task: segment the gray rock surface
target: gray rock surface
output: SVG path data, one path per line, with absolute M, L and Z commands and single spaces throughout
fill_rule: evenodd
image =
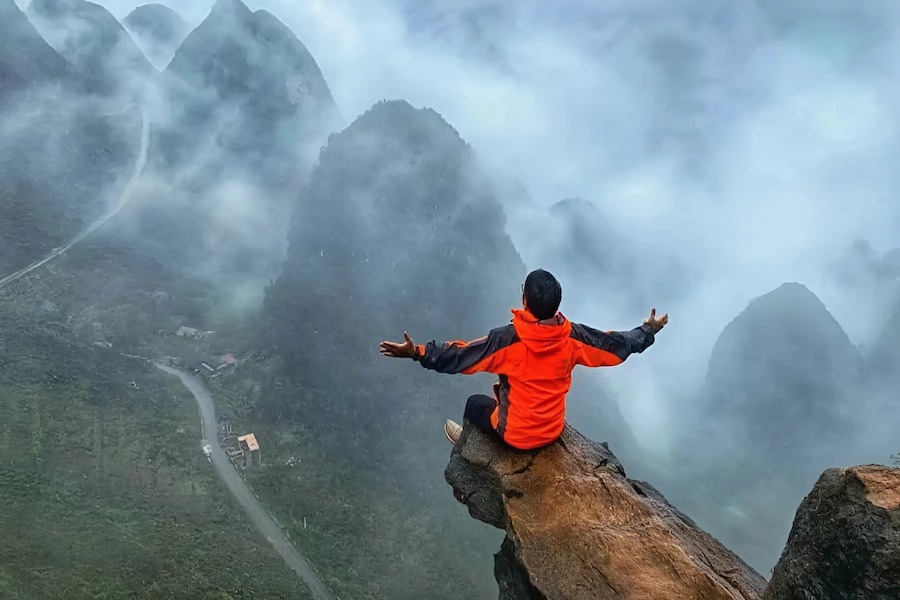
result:
M 765 600 L 884 600 L 900 598 L 900 469 L 874 465 L 826 470 L 798 509 L 787 544 L 764 596 Z

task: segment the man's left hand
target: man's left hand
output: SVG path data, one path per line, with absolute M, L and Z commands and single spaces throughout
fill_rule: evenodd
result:
M 667 325 L 668 321 L 668 314 L 665 314 L 660 317 L 656 317 L 656 310 L 657 309 L 653 308 L 648 318 L 644 320 L 644 324 L 649 325 L 654 332 L 657 333 L 663 329 Z
M 405 342 L 401 343 L 396 343 L 385 341 L 382 342 L 380 346 L 380 353 L 386 356 L 396 358 L 416 358 L 416 348 L 413 342 L 406 332 L 404 332 L 404 336 Z

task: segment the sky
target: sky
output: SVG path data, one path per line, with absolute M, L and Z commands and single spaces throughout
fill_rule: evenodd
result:
M 688 389 L 702 380 L 710 350 L 722 329 L 753 299 L 790 280 L 806 284 L 823 300 L 857 344 L 867 344 L 878 329 L 881 297 L 841 287 L 829 270 L 856 239 L 868 240 L 880 254 L 898 246 L 900 215 L 893 155 L 898 151 L 899 61 L 895 60 L 899 6 L 880 0 L 858 6 L 850 3 L 759 0 L 739 4 L 722 0 L 626 1 L 563 0 L 550 8 L 534 0 L 511 3 L 437 0 L 424 5 L 407 0 L 372 2 L 345 0 L 263 0 L 246 2 L 251 9 L 266 9 L 288 24 L 315 57 L 347 122 L 381 99 L 404 98 L 417 107 L 434 107 L 494 171 L 522 181 L 531 197 L 507 208 L 509 233 L 529 268 L 541 267 L 544 209 L 565 197 L 584 197 L 600 206 L 605 220 L 597 225 L 597 244 L 602 248 L 609 227 L 629 242 L 638 266 L 634 278 L 653 272 L 661 289 L 679 285 L 680 274 L 659 274 L 653 262 L 673 257 L 697 271 L 675 304 L 655 307 L 671 314 L 671 323 L 652 350 L 607 377 L 638 437 L 657 449 L 665 448 L 669 389 Z M 652 307 L 614 304 L 575 279 L 563 281 L 567 315 L 604 330 L 636 326 Z M 165 2 L 195 27 L 208 13 L 212 1 Z M 101 1 L 121 20 L 139 3 L 122 0 Z

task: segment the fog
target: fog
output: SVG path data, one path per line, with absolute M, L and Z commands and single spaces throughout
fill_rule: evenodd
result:
M 787 281 L 802 281 L 820 296 L 857 344 L 869 342 L 877 322 L 864 295 L 844 293 L 828 269 L 856 239 L 868 239 L 879 253 L 893 248 L 900 223 L 892 156 L 897 147 L 897 116 L 896 8 L 889 4 L 808 4 L 692 2 L 668 3 L 666 10 L 651 2 L 569 2 L 553 11 L 536 2 L 479 6 L 447 2 L 416 9 L 414 3 L 337 2 L 249 2 L 250 9 L 266 8 L 292 28 L 318 61 L 342 114 L 355 117 L 381 98 L 401 98 L 439 111 L 494 169 L 522 181 L 539 209 L 566 197 L 584 197 L 602 206 L 608 226 L 624 233 L 636 255 L 652 261 L 675 255 L 702 274 L 675 306 L 659 297 L 657 309 L 671 313 L 671 324 L 651 353 L 609 376 L 622 398 L 622 408 L 641 440 L 658 447 L 666 442 L 668 390 L 698 382 L 717 334 L 752 299 Z M 609 306 L 600 287 L 588 287 L 573 278 L 563 279 L 566 314 L 605 329 L 638 325 L 650 306 Z M 510 234 L 530 268 L 541 265 L 540 221 L 521 206 L 509 206 Z M 169 3 L 193 25 L 206 15 L 210 2 Z M 104 2 L 121 19 L 137 4 Z
M 432 107 L 471 145 L 489 172 L 501 182 L 520 182 L 528 194 L 505 196 L 506 230 L 527 268 L 546 267 L 562 279 L 564 312 L 571 319 L 605 330 L 635 328 L 653 307 L 671 317 L 653 347 L 620 367 L 595 374 L 613 393 L 636 438 L 651 456 L 666 461 L 680 432 L 691 427 L 681 416 L 702 386 L 712 348 L 725 327 L 754 299 L 787 282 L 802 282 L 821 299 L 862 353 L 879 342 L 898 273 L 880 258 L 900 244 L 900 183 L 894 160 L 900 148 L 900 123 L 895 108 L 900 102 L 900 6 L 885 0 L 864 3 L 689 0 L 521 2 L 380 1 L 247 1 L 250 10 L 265 9 L 289 26 L 316 60 L 337 106 L 343 128 L 381 99 L 404 99 L 416 107 Z M 183 189 L 200 180 L 211 163 L 228 174 L 203 192 L 218 203 L 202 234 L 211 258 L 192 272 L 215 278 L 230 269 L 235 246 L 257 257 L 253 279 L 228 282 L 233 306 L 257 308 L 285 253 L 287 204 L 268 196 L 272 213 L 258 209 L 265 185 L 228 164 L 226 134 L 200 141 L 173 170 L 149 173 L 142 183 L 145 196 L 164 195 L 163 207 L 189 201 Z M 566 231 L 548 226 L 548 209 L 565 198 L 587 199 L 599 210 L 587 223 L 596 253 L 627 262 L 629 270 L 572 266 L 553 253 Z M 207 16 L 213 1 L 167 1 L 193 29 Z M 156 123 L 179 123 L 161 97 L 151 97 L 149 111 Z M 122 0 L 99 1 L 121 21 L 140 3 Z M 296 151 L 307 160 L 325 140 L 322 135 Z M 123 224 L 125 235 L 140 235 L 141 215 Z M 211 118 L 217 132 L 228 134 L 230 115 Z M 372 289 L 391 288 L 385 273 L 373 273 Z M 433 331 L 410 332 L 417 341 L 432 339 Z M 510 306 L 518 301 L 519 289 L 509 290 Z M 507 322 L 509 313 L 498 313 L 497 326 Z M 434 331 L 446 331 L 452 324 L 438 323 Z
M 897 116 L 896 6 L 882 2 L 849 7 L 846 3 L 730 3 L 693 0 L 674 3 L 570 2 L 552 10 L 536 2 L 486 5 L 443 2 L 419 8 L 413 3 L 248 2 L 250 9 L 266 8 L 290 26 L 317 60 L 341 112 L 351 119 L 382 98 L 399 98 L 437 110 L 494 170 L 522 181 L 533 199 L 533 206 L 508 206 L 509 232 L 529 267 L 541 266 L 540 210 L 566 197 L 583 197 L 599 205 L 608 219 L 597 225 L 599 247 L 606 227 L 622 232 L 637 260 L 676 256 L 701 273 L 682 301 L 667 305 L 661 295 L 657 309 L 671 313 L 671 324 L 651 352 L 607 377 L 620 395 L 622 408 L 641 440 L 662 450 L 666 442 L 668 389 L 689 388 L 703 377 L 706 360 L 718 333 L 749 301 L 787 281 L 801 281 L 819 295 L 856 343 L 867 344 L 878 325 L 870 296 L 844 293 L 829 269 L 857 239 L 868 240 L 879 254 L 894 248 L 899 223 L 892 155 L 897 150 Z M 650 306 L 609 306 L 601 291 L 564 278 L 566 314 L 602 328 L 626 328 L 639 323 Z M 169 3 L 193 26 L 206 15 L 210 2 Z M 121 19 L 137 4 L 107 1 L 104 5 Z
M 821 298 L 857 344 L 868 344 L 877 328 L 876 296 L 845 292 L 830 270 L 856 240 L 868 240 L 878 254 L 893 249 L 900 219 L 891 156 L 897 148 L 897 116 L 896 8 L 885 1 L 850 7 L 841 3 L 732 3 L 689 0 L 659 6 L 656 2 L 568 2 L 551 10 L 537 2 L 505 3 L 365 3 L 342 0 L 326 2 L 248 2 L 249 8 L 270 10 L 293 30 L 317 60 L 341 112 L 349 121 L 381 98 L 398 98 L 437 110 L 495 171 L 523 182 L 534 204 L 508 206 L 509 232 L 528 267 L 542 266 L 542 210 L 565 197 L 584 197 L 600 206 L 606 219 L 597 225 L 597 245 L 602 248 L 607 227 L 622 233 L 638 263 L 675 257 L 698 274 L 679 291 L 680 301 L 670 304 L 661 292 L 656 308 L 671 313 L 671 324 L 647 359 L 634 361 L 608 377 L 621 398 L 622 408 L 640 438 L 661 451 L 667 442 L 667 389 L 689 389 L 703 378 L 706 359 L 719 332 L 752 299 L 787 281 L 801 281 Z M 584 286 L 574 275 L 564 279 L 564 313 L 602 328 L 626 328 L 638 323 L 651 306 L 620 306 L 605 300 L 601 286 Z M 193 28 L 207 15 L 212 2 L 169 3 Z M 120 21 L 138 4 L 133 2 L 102 2 Z M 660 290 L 679 286 L 676 282 L 655 271 Z

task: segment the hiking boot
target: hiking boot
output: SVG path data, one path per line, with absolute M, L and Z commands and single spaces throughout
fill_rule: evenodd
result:
M 445 423 L 444 431 L 449 441 L 454 444 L 454 445 L 458 443 L 461 433 L 463 429 L 461 425 L 453 421 L 448 419 Z

